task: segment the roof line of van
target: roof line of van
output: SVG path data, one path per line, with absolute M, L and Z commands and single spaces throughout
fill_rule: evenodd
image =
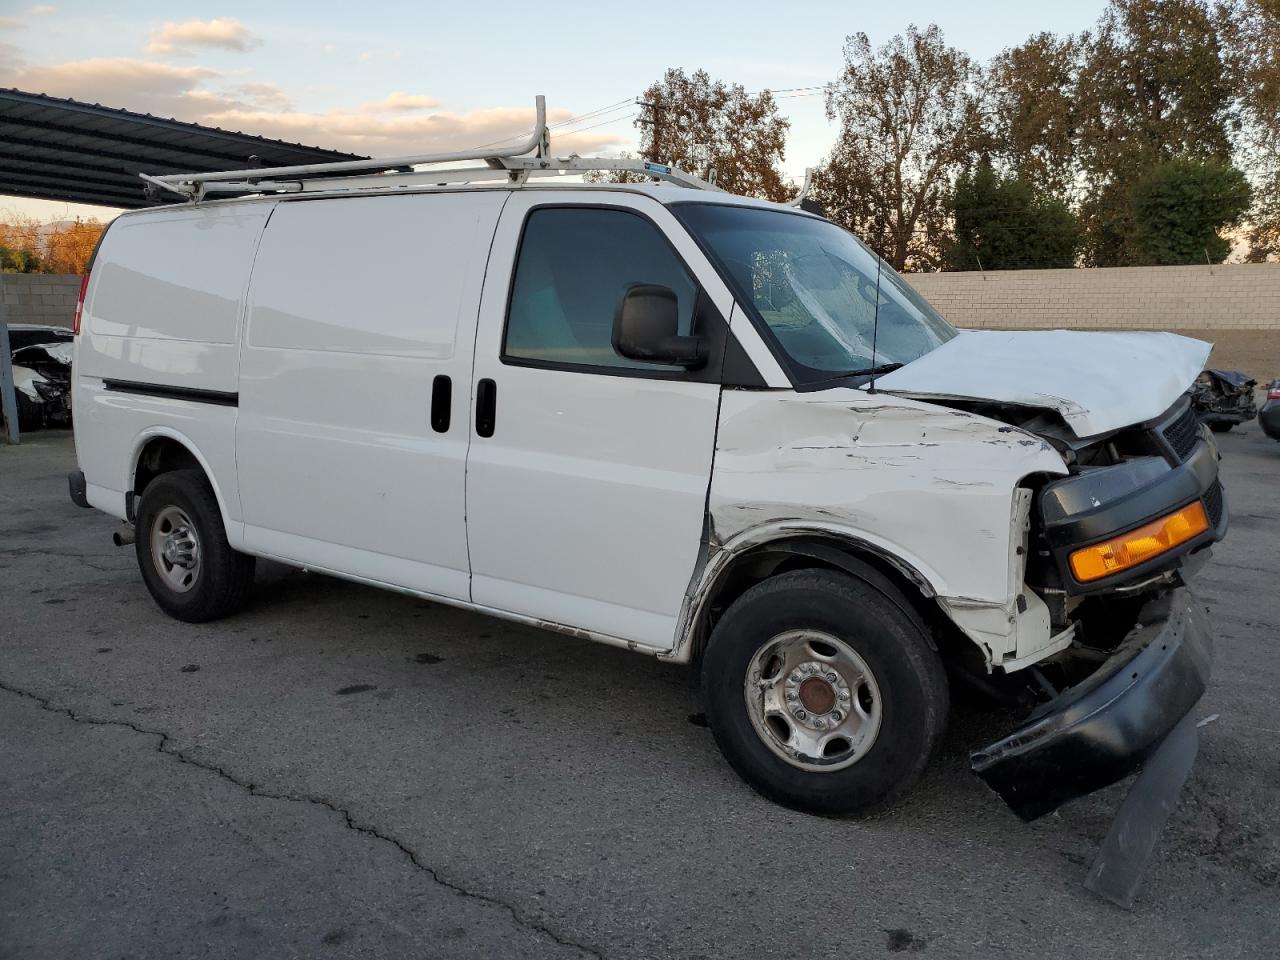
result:
M 550 193 L 618 193 L 645 196 L 665 205 L 680 203 L 709 203 L 797 211 L 794 203 L 783 204 L 721 191 L 709 192 L 687 190 L 667 184 L 653 181 L 638 183 L 606 183 L 574 182 L 550 183 L 543 181 L 522 186 L 507 183 L 423 185 L 412 187 L 394 187 L 389 185 L 357 191 L 343 190 L 292 194 L 258 193 L 209 199 L 197 204 L 201 208 L 214 208 L 264 202 L 314 201 L 345 198 L 488 192 L 502 191 L 509 192 L 535 190 Z M 190 202 L 179 202 L 124 212 L 119 217 L 134 217 L 193 210 L 198 206 Z

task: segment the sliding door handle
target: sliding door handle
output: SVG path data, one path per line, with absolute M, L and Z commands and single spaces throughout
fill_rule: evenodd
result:
M 444 433 L 448 431 L 451 419 L 451 378 L 446 375 L 438 375 L 434 378 L 432 386 L 430 420 L 433 430 L 439 433 Z
M 481 437 L 491 437 L 494 431 L 496 414 L 496 384 L 493 379 L 485 378 L 478 381 L 476 397 L 476 433 Z

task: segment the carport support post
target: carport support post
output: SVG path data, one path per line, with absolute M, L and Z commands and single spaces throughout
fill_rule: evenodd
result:
M 19 444 L 19 430 L 15 386 L 11 361 L 11 354 L 4 300 L 4 277 L 0 272 L 0 409 L 3 413 L 6 443 Z

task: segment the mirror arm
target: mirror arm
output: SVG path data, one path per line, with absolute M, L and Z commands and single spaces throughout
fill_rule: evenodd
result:
M 704 366 L 708 359 L 708 352 L 707 337 L 700 335 L 687 335 L 666 338 L 662 345 L 662 350 L 670 359 L 671 363 L 688 368 L 695 368 Z

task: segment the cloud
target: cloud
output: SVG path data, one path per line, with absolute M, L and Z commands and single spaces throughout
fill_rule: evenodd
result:
M 397 92 L 359 106 L 314 112 L 296 110 L 290 97 L 274 83 L 252 82 L 207 67 L 175 65 L 133 58 L 103 58 L 35 66 L 3 61 L 4 45 L 0 43 L 0 86 L 45 93 L 232 130 L 375 156 L 461 150 L 494 143 L 513 144 L 527 136 L 533 121 L 532 105 L 461 112 L 440 109 L 430 96 Z M 621 125 L 571 134 L 553 133 L 553 147 L 558 156 L 570 153 L 590 154 L 622 145 L 630 131 Z M 548 110 L 549 123 L 570 119 L 573 110 Z
M 359 110 L 333 110 L 320 113 L 231 109 L 209 114 L 204 121 L 217 126 L 375 156 L 395 156 L 415 153 L 457 151 L 495 143 L 513 144 L 527 136 L 533 121 L 532 107 L 498 108 L 460 113 L 441 110 L 400 115 L 372 114 Z M 623 143 L 624 137 L 603 129 L 552 137 L 556 154 L 592 153 Z M 573 115 L 570 110 L 549 110 L 548 122 L 564 121 Z
M 18 30 L 27 28 L 27 24 L 17 18 L 11 17 L 0 17 L 0 30 Z
M 382 100 L 365 102 L 360 105 L 360 111 L 364 113 L 376 113 L 409 111 L 431 109 L 438 106 L 438 101 L 434 98 L 423 95 L 415 95 L 397 91 L 390 94 Z
M 193 46 L 217 47 L 244 52 L 261 43 L 239 20 L 232 18 L 216 18 L 208 21 L 192 20 L 180 23 L 166 22 L 153 31 L 145 48 L 146 52 L 157 54 L 169 54 L 186 52 L 185 48 Z
M 23 67 L 19 64 L 0 71 L 0 85 L 58 96 L 91 101 L 141 112 L 172 116 L 185 111 L 182 107 L 201 84 L 219 76 L 217 71 L 200 67 L 182 67 L 127 58 L 97 58 L 58 64 Z
M 57 13 L 57 8 L 53 6 L 44 4 L 39 4 L 34 6 L 30 10 L 30 14 L 37 16 L 49 16 Z
M 245 98 L 257 108 L 263 109 L 286 110 L 292 110 L 294 105 L 293 100 L 277 84 L 266 82 L 249 82 L 236 87 L 232 90 L 237 96 Z

